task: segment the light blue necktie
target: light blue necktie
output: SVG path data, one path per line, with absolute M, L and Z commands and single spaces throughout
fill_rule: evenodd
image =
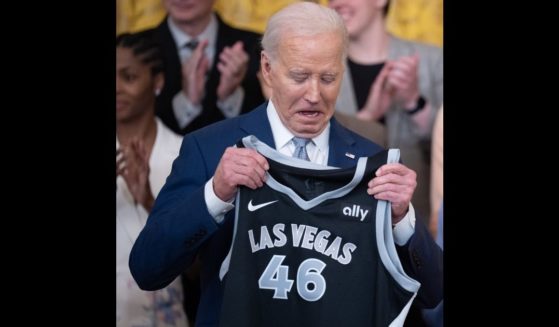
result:
M 310 160 L 307 153 L 306 149 L 306 145 L 311 141 L 310 139 L 297 137 L 293 137 L 292 139 L 293 143 L 295 146 L 295 150 L 293 154 L 293 157 L 309 161 Z

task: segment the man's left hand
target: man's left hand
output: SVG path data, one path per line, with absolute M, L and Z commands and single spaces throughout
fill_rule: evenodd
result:
M 375 173 L 376 177 L 369 181 L 367 193 L 374 196 L 378 200 L 386 200 L 391 202 L 392 216 L 392 223 L 396 225 L 407 213 L 412 196 L 417 184 L 416 179 L 416 173 L 402 164 L 398 163 L 392 163 L 381 166 Z
M 236 88 L 240 85 L 246 75 L 248 64 L 249 56 L 243 49 L 243 45 L 242 41 L 238 41 L 231 47 L 225 47 L 223 51 L 220 53 L 217 68 L 221 75 L 217 91 L 218 100 L 223 101 L 234 92 Z
M 389 84 L 394 90 L 394 101 L 405 108 L 414 107 L 420 95 L 419 88 L 418 70 L 419 62 L 419 58 L 418 54 L 413 54 L 415 55 L 401 57 L 393 62 L 392 66 L 387 79 Z

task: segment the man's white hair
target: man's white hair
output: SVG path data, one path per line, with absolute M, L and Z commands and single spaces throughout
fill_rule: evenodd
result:
M 347 54 L 348 40 L 348 32 L 342 19 L 336 11 L 324 6 L 312 2 L 304 1 L 289 5 L 279 11 L 270 17 L 264 34 L 262 40 L 262 47 L 271 60 L 275 60 L 277 57 L 279 44 L 282 37 L 307 36 L 312 36 L 325 33 L 335 33 L 339 34 L 342 40 L 343 52 L 342 58 L 345 60 Z

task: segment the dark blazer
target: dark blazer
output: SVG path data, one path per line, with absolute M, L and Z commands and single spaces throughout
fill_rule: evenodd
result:
M 156 200 L 146 225 L 133 246 L 130 257 L 130 268 L 133 276 L 142 290 L 156 290 L 166 286 L 190 265 L 198 252 L 201 263 L 201 296 L 197 317 L 196 326 L 217 326 L 222 298 L 222 290 L 218 275 L 221 264 L 231 245 L 234 214 L 235 209 L 227 213 L 222 224 L 217 224 L 208 211 L 204 198 L 204 185 L 212 176 L 226 147 L 232 146 L 241 138 L 248 135 L 254 135 L 269 146 L 275 147 L 265 103 L 251 112 L 241 116 L 219 122 L 185 136 L 179 156 L 173 164 L 172 171 Z M 399 249 L 400 258 L 407 273 L 422 284 L 418 297 L 420 302 L 431 307 L 436 305 L 442 298 L 442 251 L 434 242 L 424 225 L 417 219 L 415 233 L 407 244 Z M 350 131 L 331 119 L 329 142 L 330 146 L 328 164 L 339 167 L 353 167 L 356 163 L 356 159 L 362 156 L 369 156 L 381 150 L 379 146 Z M 347 152 L 355 154 L 355 160 L 345 156 Z
M 252 32 L 236 29 L 224 23 L 222 19 L 216 13 L 218 24 L 216 50 L 205 85 L 205 96 L 202 101 L 203 112 L 183 129 L 179 129 L 172 107 L 172 99 L 182 88 L 182 81 L 181 64 L 176 45 L 168 26 L 167 17 L 154 29 L 157 40 L 160 44 L 164 61 L 165 84 L 156 102 L 156 115 L 161 118 L 164 123 L 175 132 L 183 135 L 190 132 L 225 118 L 217 106 L 217 96 L 216 92 L 221 75 L 217 68 L 219 60 L 219 55 L 226 46 L 231 46 L 239 40 L 243 42 L 243 47 L 249 56 L 249 61 L 246 76 L 242 84 L 245 93 L 241 113 L 245 113 L 256 107 L 264 101 L 257 75 L 260 63 L 260 35 Z

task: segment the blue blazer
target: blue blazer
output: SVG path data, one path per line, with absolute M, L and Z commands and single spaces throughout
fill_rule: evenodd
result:
M 227 213 L 222 224 L 217 224 L 207 209 L 204 198 L 204 185 L 212 177 L 222 155 L 227 147 L 234 145 L 241 138 L 248 135 L 254 135 L 267 145 L 276 148 L 264 104 L 249 113 L 213 124 L 185 136 L 179 155 L 173 164 L 172 171 L 156 200 L 152 211 L 131 252 L 129 265 L 133 276 L 142 290 L 157 290 L 166 286 L 188 268 L 198 254 L 201 265 L 201 296 L 197 316 L 196 326 L 217 326 L 222 302 L 222 288 L 218 277 L 221 264 L 229 249 L 232 238 L 234 209 Z M 422 223 L 417 219 L 415 233 L 406 245 L 397 249 L 406 273 L 422 284 L 417 299 L 422 306 L 433 307 L 442 299 L 442 251 L 435 243 Z M 328 165 L 346 168 L 354 166 L 357 161 L 346 156 L 347 152 L 355 154 L 355 158 L 372 155 L 381 150 L 381 147 L 350 131 L 331 119 Z

